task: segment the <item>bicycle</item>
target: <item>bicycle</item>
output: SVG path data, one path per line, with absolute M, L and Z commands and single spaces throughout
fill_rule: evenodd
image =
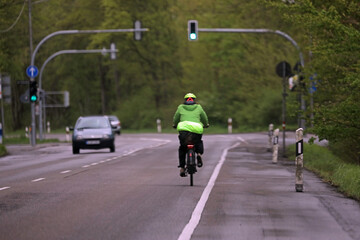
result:
M 189 132 L 188 131 L 185 140 L 183 144 L 187 146 L 185 164 L 184 168 L 185 172 L 183 173 L 186 174 L 182 177 L 186 177 L 189 173 L 190 177 L 190 186 L 194 186 L 194 176 L 193 176 L 197 171 L 197 167 L 202 167 L 202 160 L 197 158 L 195 161 L 196 150 L 195 145 L 196 141 L 198 141 L 196 137 L 193 133 Z M 208 125 L 204 127 L 205 128 L 209 127 L 208 126 Z
M 197 171 L 197 167 L 202 167 L 202 161 L 198 161 L 198 160 L 199 159 L 195 158 L 196 152 L 195 145 L 193 141 L 192 136 L 193 135 L 189 134 L 186 142 L 187 142 L 186 162 L 185 163 L 185 172 L 186 176 L 188 173 L 190 176 L 190 186 L 193 186 L 194 181 L 194 177 L 193 176 Z
M 189 174 L 190 176 L 190 186 L 193 186 L 193 174 L 195 174 L 197 172 L 195 158 L 195 149 L 193 144 L 187 144 L 186 162 L 185 168 L 185 172 Z

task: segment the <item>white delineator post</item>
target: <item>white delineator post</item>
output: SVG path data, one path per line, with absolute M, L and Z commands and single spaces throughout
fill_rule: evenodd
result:
M 300 128 L 296 130 L 296 157 L 295 161 L 296 169 L 296 179 L 295 186 L 296 192 L 303 192 L 303 130 L 304 129 Z
M 157 132 L 160 133 L 162 132 L 161 121 L 160 119 L 157 119 L 156 123 L 157 121 Z
M 228 118 L 228 133 L 231 134 L 232 132 L 232 118 Z
M 50 133 L 51 131 L 50 126 L 50 122 L 48 120 L 47 125 L 47 133 Z
M 70 128 L 68 127 L 66 127 L 66 141 L 69 142 L 70 142 Z
M 273 133 L 274 135 L 273 130 L 274 132 L 273 128 L 273 124 L 269 124 L 269 130 L 268 135 L 269 139 L 268 140 L 269 144 L 268 151 L 271 151 L 272 149 L 272 143 Z
M 273 154 L 272 163 L 276 164 L 278 160 L 278 145 L 279 133 L 279 129 L 277 129 L 274 131 L 273 140 Z
M 27 127 L 25 127 L 25 137 L 28 138 L 29 136 L 29 128 Z

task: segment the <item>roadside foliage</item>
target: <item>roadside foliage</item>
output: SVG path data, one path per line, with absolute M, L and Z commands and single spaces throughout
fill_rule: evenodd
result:
M 295 3 L 297 4 L 281 4 L 277 1 L 272 1 L 275 6 L 279 8 L 282 13 L 285 20 L 289 21 L 298 26 L 304 37 L 304 42 L 302 45 L 305 51 L 311 53 L 307 62 L 305 70 L 306 80 L 307 86 L 316 85 L 316 91 L 313 95 L 314 99 L 314 109 L 313 130 L 320 138 L 329 140 L 334 149 L 340 154 L 347 157 L 351 161 L 360 164 L 360 3 L 357 1 L 345 0 L 323 1 L 317 0 L 302 0 Z M 308 108 L 308 117 L 310 113 Z

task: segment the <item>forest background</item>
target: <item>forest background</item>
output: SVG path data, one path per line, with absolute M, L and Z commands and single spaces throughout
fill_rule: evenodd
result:
M 328 140 L 355 162 L 360 163 L 360 3 L 356 0 L 252 0 L 196 0 L 32 0 L 32 23 L 34 48 L 46 36 L 57 30 L 131 29 L 135 20 L 141 20 L 142 26 L 151 30 L 142 34 L 142 41 L 135 41 L 131 33 L 59 35 L 46 42 L 36 56 L 35 64 L 39 69 L 45 60 L 57 51 L 72 49 L 80 50 L 108 48 L 114 42 L 118 51 L 116 61 L 101 54 L 75 54 L 58 56 L 49 63 L 43 73 L 42 88 L 46 91 L 70 91 L 70 106 L 66 108 L 46 108 L 46 118 L 55 129 L 73 125 L 80 115 L 114 114 L 119 117 L 124 129 L 155 128 L 156 119 L 161 119 L 164 128 L 171 128 L 173 114 L 187 92 L 194 92 L 209 117 L 211 125 L 226 128 L 229 116 L 233 119 L 233 127 L 239 131 L 250 130 L 266 130 L 270 122 L 281 128 L 283 80 L 275 72 L 276 65 L 283 60 L 289 62 L 293 68 L 299 60 L 299 53 L 289 41 L 276 34 L 199 33 L 199 41 L 189 42 L 187 36 L 187 20 L 198 19 L 199 28 L 263 28 L 284 31 L 298 43 L 305 59 L 305 68 L 301 69 L 302 83 L 293 91 L 287 90 L 287 125 L 297 126 L 300 115 L 307 121 L 306 128 L 322 139 Z M 21 103 L 19 98 L 27 89 L 27 85 L 18 85 L 17 81 L 28 80 L 25 71 L 30 63 L 28 0 L 0 0 L 0 73 L 11 75 L 11 104 L 4 104 L 5 131 L 15 131 L 31 124 L 30 105 Z M 300 112 L 299 97 L 300 92 L 306 101 L 306 109 Z M 311 95 L 310 88 L 317 90 Z M 309 105 L 312 97 L 315 104 Z

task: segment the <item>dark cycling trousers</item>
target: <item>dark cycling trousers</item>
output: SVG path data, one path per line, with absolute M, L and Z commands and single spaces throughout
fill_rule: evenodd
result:
M 195 152 L 198 153 L 203 154 L 204 150 L 203 141 L 201 140 L 202 138 L 202 134 L 190 133 L 192 132 L 184 131 L 180 131 L 179 134 L 180 147 L 179 148 L 179 167 L 180 167 L 184 168 L 187 149 L 187 145 L 191 143 L 192 144 L 195 146 Z

